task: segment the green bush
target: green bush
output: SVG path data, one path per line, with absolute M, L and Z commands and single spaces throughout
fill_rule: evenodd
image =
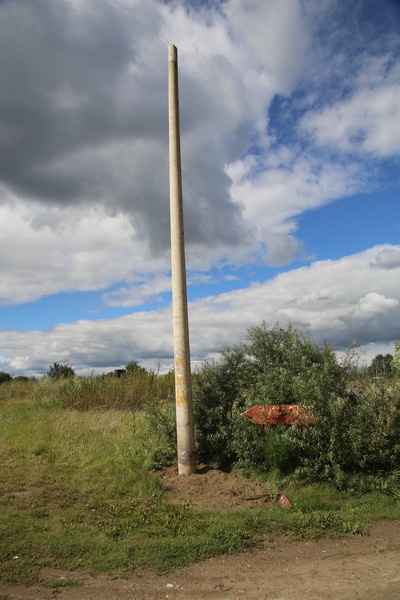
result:
M 377 473 L 383 471 L 390 471 L 398 467 L 400 456 L 400 388 L 399 383 L 390 384 L 383 380 L 374 380 L 362 375 L 348 383 L 349 391 L 345 398 L 341 398 L 337 407 L 337 412 L 340 416 L 338 420 L 341 425 L 341 431 L 338 435 L 338 445 L 341 450 L 340 461 L 346 472 L 360 470 L 370 473 Z
M 248 330 L 247 343 L 224 351 L 220 362 L 206 363 L 201 372 L 194 380 L 194 405 L 198 459 L 217 463 L 226 468 L 237 466 L 267 470 L 275 467 L 287 472 L 298 466 L 305 451 L 305 442 L 299 427 L 267 427 L 265 433 L 257 426 L 246 422 L 240 414 L 255 404 L 296 404 L 312 407 L 322 426 L 330 420 L 332 399 L 344 390 L 344 376 L 331 347 L 324 342 L 320 347 L 310 339 L 309 335 L 296 330 L 290 324 L 285 330 L 278 325 L 270 330 L 264 325 Z M 319 446 L 324 445 L 323 435 L 316 440 Z
M 355 474 L 378 476 L 397 470 L 400 457 L 400 383 L 397 379 L 376 381 L 359 371 L 354 364 L 354 349 L 350 350 L 352 360 L 340 365 L 330 345 L 324 342 L 319 345 L 312 340 L 308 334 L 297 330 L 290 325 L 285 330 L 278 325 L 269 329 L 264 325 L 249 330 L 246 344 L 225 350 L 219 362 L 206 363 L 193 382 L 197 460 L 218 464 L 227 469 L 234 467 L 265 472 L 277 471 L 284 474 L 293 473 L 304 479 L 333 481 L 338 487 L 344 487 Z M 310 408 L 317 421 L 316 425 L 307 425 L 303 432 L 299 426 L 267 426 L 264 432 L 261 427 L 248 422 L 240 415 L 254 404 L 296 404 Z
M 252 374 L 252 367 L 243 346 L 236 346 L 232 349 L 227 349 L 222 352 L 222 357 L 219 362 L 205 363 L 201 371 L 193 379 L 193 396 L 196 450 L 198 461 L 216 463 L 225 468 L 231 467 L 238 457 L 233 440 L 233 434 L 236 427 L 235 423 L 239 419 L 244 426 L 244 420 L 240 415 L 246 408 L 246 399 L 251 382 Z

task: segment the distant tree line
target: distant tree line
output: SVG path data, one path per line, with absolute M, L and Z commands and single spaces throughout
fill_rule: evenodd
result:
M 49 366 L 46 376 L 53 380 L 59 380 L 73 378 L 76 376 L 75 370 L 71 364 L 67 363 L 55 362 Z M 105 375 L 119 378 L 127 374 L 131 376 L 138 375 L 143 375 L 149 372 L 136 361 L 132 360 L 122 369 L 117 369 Z M 36 378 L 19 375 L 14 377 L 10 374 L 2 371 L 0 371 L 0 384 L 11 381 L 28 381 Z

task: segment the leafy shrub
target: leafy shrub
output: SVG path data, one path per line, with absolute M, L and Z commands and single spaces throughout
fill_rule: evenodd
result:
M 342 430 L 340 437 L 341 463 L 346 471 L 362 470 L 369 473 L 377 473 L 383 471 L 390 471 L 398 467 L 400 456 L 400 385 L 395 382 L 387 384 L 384 380 L 373 380 L 364 376 L 360 376 L 349 383 L 349 393 L 338 404 L 338 410 L 341 414 Z
M 237 455 L 233 441 L 234 424 L 246 407 L 246 398 L 251 381 L 252 372 L 252 366 L 247 358 L 245 349 L 241 346 L 236 346 L 231 350 L 227 349 L 222 352 L 222 359 L 218 362 L 206 362 L 203 366 L 202 371 L 193 378 L 193 396 L 196 450 L 198 460 L 218 464 L 227 469 L 235 462 Z
M 248 330 L 247 343 L 224 351 L 220 362 L 206 363 L 201 372 L 194 380 L 194 406 L 196 430 L 197 452 L 199 459 L 218 463 L 228 469 L 234 465 L 265 470 L 275 467 L 288 472 L 297 466 L 306 449 L 299 426 L 268 428 L 264 435 L 261 428 L 245 421 L 240 414 L 255 404 L 296 404 L 313 407 L 313 411 L 317 414 L 321 430 L 331 417 L 331 402 L 344 388 L 344 378 L 331 347 L 325 343 L 319 346 L 311 340 L 308 334 L 296 330 L 290 324 L 285 330 L 278 325 L 270 330 L 264 325 Z M 321 446 L 328 446 L 322 435 L 314 442 Z
M 399 468 L 400 452 L 400 382 L 396 379 L 375 380 L 356 369 L 354 349 L 350 351 L 351 355 L 340 366 L 330 345 L 325 343 L 318 345 L 306 333 L 296 330 L 290 324 L 285 330 L 278 325 L 269 330 L 264 325 L 249 330 L 246 344 L 225 350 L 219 362 L 206 363 L 193 382 L 195 425 L 198 460 L 215 463 L 227 469 L 236 467 L 267 472 L 294 473 L 302 479 L 333 481 L 338 487 L 345 487 L 357 473 L 376 477 Z M 310 407 L 318 424 L 305 426 L 305 436 L 299 426 L 267 426 L 264 433 L 261 427 L 246 421 L 240 414 L 255 404 L 294 404 Z

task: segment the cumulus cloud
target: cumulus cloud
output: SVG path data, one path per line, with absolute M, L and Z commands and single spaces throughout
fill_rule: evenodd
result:
M 392 247 L 394 248 L 386 248 L 379 252 L 375 258 L 374 262 L 370 263 L 372 267 L 387 269 L 392 270 L 400 267 L 400 249 Z
M 205 270 L 222 259 L 236 261 L 266 250 L 270 262 L 275 260 L 277 236 L 286 235 L 285 261 L 296 255 L 297 215 L 344 195 L 365 188 L 365 178 L 357 163 L 327 160 L 293 144 L 276 144 L 268 129 L 270 102 L 279 95 L 288 95 L 305 80 L 320 77 L 324 69 L 332 75 L 333 66 L 323 63 L 316 74 L 315 54 L 324 59 L 319 31 L 332 13 L 334 3 L 305 2 L 226 2 L 217 9 L 194 7 L 189 11 L 182 3 L 163 3 L 153 0 L 126 2 L 100 0 L 96 2 L 61 0 L 51 7 L 46 0 L 22 0 L 2 5 L 0 25 L 0 84 L 4 92 L 0 108 L 0 203 L 15 199 L 31 208 L 30 229 L 46 225 L 60 236 L 57 208 L 64 211 L 62 219 L 90 221 L 93 210 L 104 217 L 106 228 L 110 218 L 123 213 L 130 222 L 134 243 L 143 247 L 137 261 L 162 259 L 169 247 L 169 230 L 167 123 L 167 45 L 173 41 L 179 49 L 183 176 L 186 239 L 189 266 Z M 361 72 L 358 76 L 360 89 L 348 102 L 305 115 L 301 125 L 320 143 L 336 143 L 336 135 L 345 151 L 361 118 L 369 133 L 362 143 L 386 154 L 397 150 L 395 124 L 396 68 L 387 61 L 382 81 L 384 65 L 374 66 L 374 87 L 364 90 Z M 70 269 L 64 264 L 65 289 L 73 288 L 75 277 L 72 260 Z M 8 245 L 11 255 L 18 239 Z M 117 268 L 114 281 L 123 274 Z M 364 117 L 357 116 L 362 104 Z M 370 56 L 364 68 L 371 67 Z M 77 238 L 75 250 L 81 252 Z M 27 297 L 22 289 L 20 301 Z M 283 263 L 280 251 L 277 264 Z
M 344 152 L 366 152 L 382 157 L 400 153 L 400 109 L 398 99 L 400 95 L 400 76 L 398 82 L 375 89 L 360 90 L 350 99 L 337 104 L 333 107 L 328 107 L 315 114 L 308 114 L 302 121 L 301 127 L 310 133 L 319 145 L 327 145 L 340 149 Z
M 265 255 L 265 261 L 267 265 L 274 266 L 282 266 L 291 263 L 296 255 L 298 254 L 301 248 L 299 243 L 293 236 L 280 233 L 276 233 L 268 237 L 266 241 L 268 250 Z
M 0 245 L 1 287 L 0 300 L 1 304 L 16 304 L 33 301 L 46 294 L 56 294 L 62 291 L 93 290 L 100 290 L 109 286 L 116 280 L 128 280 L 137 278 L 137 272 L 141 270 L 146 274 L 146 253 L 134 239 L 131 223 L 121 214 L 113 216 L 108 215 L 101 211 L 75 211 L 73 219 L 67 209 L 54 208 L 48 211 L 27 209 L 19 206 L 19 210 L 11 210 L 3 206 L 0 210 Z M 158 270 L 168 267 L 168 257 L 158 263 Z M 139 270 L 135 264 L 133 257 L 140 261 Z
M 296 0 L 289 0 L 283 3 L 276 0 L 269 2 L 255 2 L 251 0 L 246 0 L 242 2 L 229 2 L 223 7 L 235 35 L 240 37 L 251 50 L 252 55 L 258 60 L 264 71 L 266 77 L 272 80 L 277 93 L 289 93 L 299 75 L 307 63 L 307 55 L 311 42 L 311 35 L 304 14 L 301 3 Z
M 166 292 L 171 293 L 171 277 L 157 278 L 150 278 L 150 276 L 146 282 L 139 282 L 133 286 L 123 288 L 103 294 L 103 301 L 106 306 L 124 306 L 128 307 L 141 306 L 147 302 L 158 303 L 163 301 L 161 294 Z

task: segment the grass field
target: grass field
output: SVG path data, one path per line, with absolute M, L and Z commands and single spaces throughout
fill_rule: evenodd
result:
M 121 576 L 131 575 L 146 567 L 162 573 L 206 557 L 268 545 L 271 533 L 278 529 L 294 539 L 323 536 L 338 536 L 347 532 L 362 533 L 371 521 L 379 519 L 400 519 L 400 494 L 378 491 L 364 495 L 338 492 L 329 486 L 286 484 L 295 508 L 289 511 L 280 510 L 279 506 L 251 511 L 195 511 L 186 506 L 171 506 L 157 477 L 150 472 L 153 451 L 158 442 L 140 403 L 132 404 L 132 410 L 93 409 L 84 411 L 64 407 L 54 390 L 39 391 L 40 383 L 16 383 L 0 385 L 0 486 L 1 496 L 0 525 L 1 579 L 10 582 L 33 583 L 39 580 L 41 567 L 56 567 L 71 570 L 71 576 L 64 584 L 74 584 L 74 569 L 82 567 L 92 572 L 114 572 Z

